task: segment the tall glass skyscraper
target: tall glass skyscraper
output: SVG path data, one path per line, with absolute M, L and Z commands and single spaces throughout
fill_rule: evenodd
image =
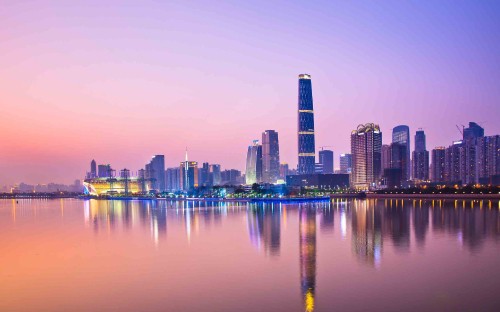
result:
M 409 127 L 406 125 L 400 125 L 393 128 L 392 137 L 392 143 L 397 143 L 405 145 L 407 150 L 406 153 L 406 168 L 404 168 L 405 172 L 403 172 L 403 176 L 407 178 L 408 179 L 410 179 L 411 172 L 410 151 L 410 134 Z
M 298 104 L 298 174 L 313 174 L 315 170 L 315 145 L 314 122 L 313 102 L 311 76 L 307 74 L 299 74 L 299 81 Z
M 262 160 L 263 182 L 272 184 L 276 183 L 279 177 L 279 168 L 280 164 L 279 155 L 279 141 L 277 132 L 273 130 L 267 130 L 262 133 Z
M 262 182 L 262 145 L 260 145 L 258 140 L 254 140 L 252 145 L 248 147 L 246 166 L 246 176 L 245 174 L 246 184 L 249 185 Z

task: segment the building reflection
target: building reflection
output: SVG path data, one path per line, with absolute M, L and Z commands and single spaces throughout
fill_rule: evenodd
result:
M 295 215 L 295 211 L 299 212 L 301 257 L 305 256 L 302 252 L 302 245 L 306 246 L 311 245 L 315 253 L 315 231 L 310 241 L 306 240 L 309 226 L 316 228 L 316 210 L 321 232 L 341 238 L 350 238 L 351 250 L 358 260 L 375 267 L 380 266 L 386 239 L 395 251 L 409 252 L 412 244 L 419 248 L 425 248 L 426 240 L 430 232 L 454 237 L 460 245 L 472 252 L 478 252 L 487 240 L 499 241 L 500 235 L 500 210 L 498 201 L 426 200 L 391 200 L 349 200 L 301 204 L 281 204 L 174 201 L 115 201 L 89 200 L 83 202 L 85 226 L 91 228 L 97 234 L 118 231 L 129 231 L 136 227 L 150 231 L 152 240 L 157 244 L 167 239 L 168 223 L 175 231 L 181 226 L 184 230 L 187 242 L 207 229 L 220 227 L 228 217 L 246 215 L 249 239 L 253 245 L 267 255 L 275 258 L 280 256 L 282 235 L 281 231 L 286 228 L 286 220 Z M 12 201 L 10 213 L 11 218 L 15 223 L 21 218 L 40 215 L 43 211 L 39 208 Z M 69 212 L 66 208 L 63 215 L 58 212 L 63 219 L 68 217 Z M 336 219 L 339 225 L 338 229 L 334 228 Z
M 385 206 L 384 221 L 384 234 L 391 239 L 396 251 L 409 252 L 410 248 L 410 223 L 411 209 L 410 205 L 403 200 L 390 200 L 388 205 Z
M 254 204 L 250 205 L 247 211 L 247 221 L 249 234 L 251 243 L 260 250 L 262 246 L 266 254 L 266 255 L 275 256 L 280 256 L 281 225 L 281 214 L 279 208 L 274 204 L 264 204 Z
M 315 302 L 316 274 L 316 209 L 314 204 L 304 204 L 299 206 L 299 239 L 300 261 L 301 292 L 303 297 L 304 307 L 305 311 L 309 312 L 314 310 Z
M 383 237 L 382 233 L 383 217 L 384 210 L 375 208 L 374 205 L 369 205 L 369 201 L 355 201 L 353 210 L 352 211 L 352 242 L 351 246 L 354 253 L 359 260 L 370 265 L 378 267 L 380 264 L 382 255 Z

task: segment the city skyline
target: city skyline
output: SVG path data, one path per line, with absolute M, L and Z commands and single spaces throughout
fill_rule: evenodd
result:
M 190 146 L 190 157 L 201 162 L 218 163 L 224 168 L 244 170 L 246 145 L 260 129 L 273 129 L 280 134 L 280 160 L 296 168 L 296 76 L 307 71 L 314 79 L 316 147 L 331 146 L 336 156 L 349 151 L 349 132 L 359 124 L 369 121 L 376 122 L 385 134 L 399 124 L 408 125 L 412 136 L 419 127 L 426 131 L 428 151 L 461 138 L 456 126 L 476 120 L 489 136 L 500 133 L 498 100 L 500 92 L 494 83 L 500 78 L 500 44 L 494 39 L 500 25 L 497 2 L 484 5 L 465 3 L 437 6 L 397 3 L 355 5 L 346 3 L 314 2 L 306 9 L 297 3 L 287 6 L 272 3 L 250 4 L 240 8 L 225 3 L 215 8 L 208 5 L 170 4 L 151 4 L 138 10 L 133 5 L 107 6 L 97 4 L 93 6 L 30 4 L 31 10 L 25 10 L 25 4 L 10 2 L 5 5 L 0 33 L 0 63 L 5 73 L 0 79 L 4 89 L 0 112 L 5 120 L 1 123 L 0 184 L 57 182 L 70 183 L 87 171 L 89 158 L 112 164 L 114 168 L 140 169 L 150 156 L 164 154 L 166 167 L 176 167 L 183 158 L 185 146 Z M 299 17 L 316 23 L 295 25 Z M 310 49 L 294 49 L 296 34 L 300 44 Z M 427 19 L 407 19 L 417 13 Z M 171 42 L 177 42 L 175 49 L 169 47 Z M 383 144 L 390 143 L 386 134 Z M 254 18 L 258 23 L 246 23 Z

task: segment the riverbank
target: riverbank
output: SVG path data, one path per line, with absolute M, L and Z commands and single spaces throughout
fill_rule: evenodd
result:
M 367 193 L 366 196 L 367 199 L 438 199 L 436 200 L 443 199 L 450 199 L 479 200 L 487 200 L 496 199 L 500 200 L 500 194 L 439 194 L 385 194 Z

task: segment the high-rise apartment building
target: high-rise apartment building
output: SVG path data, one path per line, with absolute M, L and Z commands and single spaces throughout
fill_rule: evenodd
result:
M 246 165 L 246 172 L 245 174 L 246 184 L 262 183 L 262 146 L 260 145 L 258 140 L 254 140 L 252 145 L 248 147 Z
M 407 180 L 411 178 L 411 173 L 410 150 L 410 134 L 409 127 L 406 125 L 400 125 L 393 128 L 392 137 L 392 143 L 397 143 L 405 145 L 407 149 L 406 156 L 407 157 L 406 162 L 406 166 L 402 174 L 404 178 L 405 176 Z
M 478 179 L 479 183 L 486 184 L 491 184 L 490 179 L 496 175 L 500 175 L 500 135 L 496 135 L 494 136 L 481 137 L 477 139 L 477 154 L 478 160 L 477 164 L 478 174 Z
M 329 174 L 334 173 L 334 152 L 330 150 L 322 150 L 320 151 L 319 152 L 319 162 L 322 166 L 322 171 L 321 173 L 325 174 Z
M 415 136 L 415 149 L 413 153 L 413 167 L 412 165 L 413 173 L 413 179 L 421 181 L 429 181 L 429 153 L 426 149 L 426 139 L 425 134 L 423 130 L 417 130 Z
M 311 76 L 307 74 L 299 74 L 298 107 L 298 174 L 312 174 L 315 170 L 315 143 L 314 120 L 312 89 Z
M 353 155 L 344 153 L 345 154 L 340 154 L 340 160 L 339 158 L 340 166 L 340 173 L 345 174 L 350 174 L 352 169 L 352 156 Z
M 276 183 L 279 177 L 279 146 L 278 133 L 273 130 L 267 130 L 262 133 L 262 178 L 263 182 L 272 184 Z
M 463 129 L 463 140 L 465 141 L 469 139 L 475 139 L 480 137 L 484 137 L 484 129 L 476 123 L 474 122 L 469 122 L 469 127 Z
M 363 125 L 359 125 L 356 130 L 353 130 L 351 134 L 352 176 L 351 174 L 352 186 L 357 189 L 368 189 L 374 187 L 381 175 L 381 161 L 382 133 L 378 125 L 371 123 Z
M 446 170 L 446 148 L 444 147 L 436 147 L 436 148 L 432 150 L 432 154 L 431 173 L 431 181 L 434 182 L 445 182 L 447 181 Z

